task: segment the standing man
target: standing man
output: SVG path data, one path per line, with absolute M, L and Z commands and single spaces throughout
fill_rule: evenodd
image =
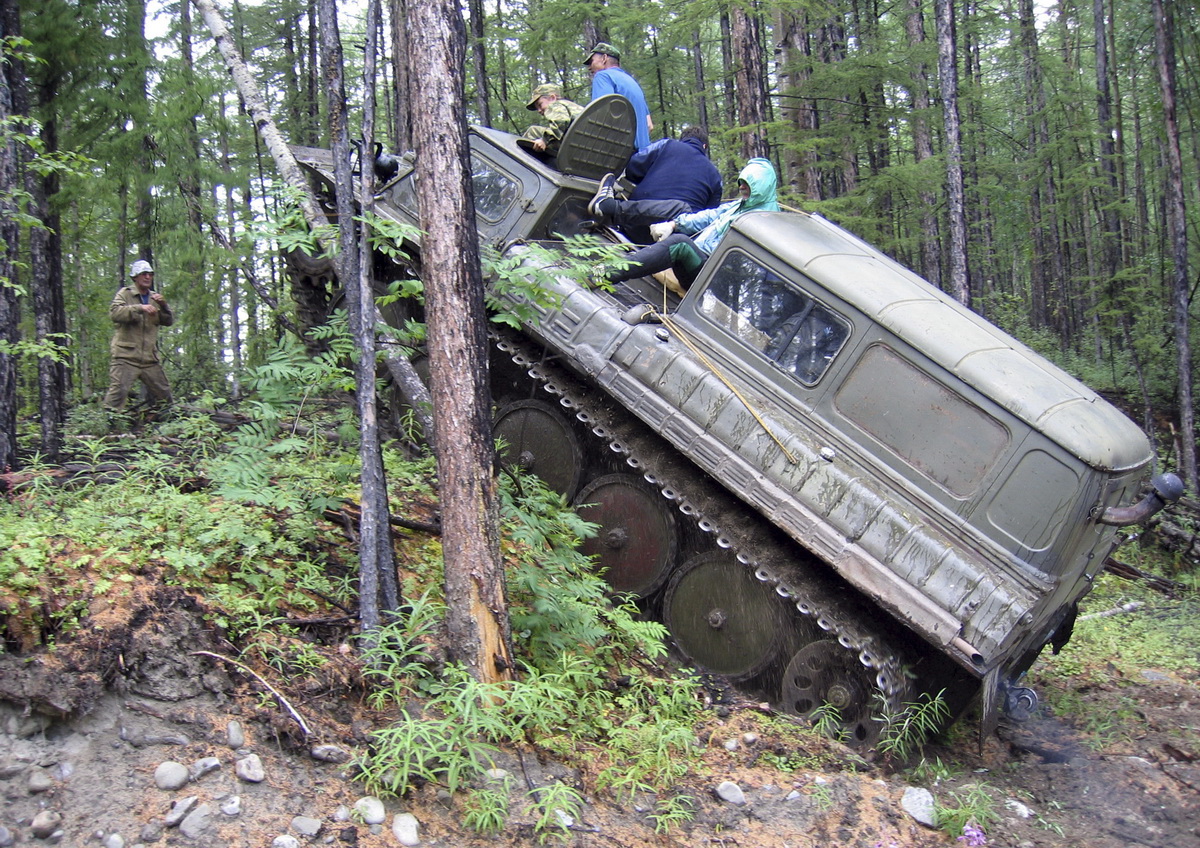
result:
M 587 56 L 584 64 L 592 75 L 591 100 L 614 93 L 624 96 L 632 104 L 635 114 L 635 149 L 640 150 L 650 144 L 650 132 L 654 129 L 646 99 L 637 81 L 627 72 L 620 67 L 620 54 L 613 46 L 602 42 L 595 45 Z
M 721 203 L 723 183 L 720 173 L 708 156 L 707 134 L 700 127 L 687 127 L 678 140 L 667 138 L 657 140 L 631 157 L 625 168 L 624 177 L 637 184 L 626 200 L 616 197 L 616 175 L 606 174 L 588 208 L 589 214 L 599 223 L 613 225 L 635 243 L 650 243 L 649 224 L 674 219 L 680 215 L 716 207 Z
M 149 262 L 137 259 L 130 269 L 132 285 L 119 288 L 109 308 L 109 314 L 116 327 L 110 347 L 110 385 L 104 400 L 105 409 L 117 413 L 124 409 L 134 381 L 140 379 L 156 402 L 167 404 L 172 401 L 171 389 L 160 363 L 157 345 L 158 327 L 173 325 L 174 316 L 164 296 L 153 290 L 154 272 Z
M 520 139 L 531 142 L 532 150 L 552 157 L 556 155 L 562 139 L 571 123 L 583 110 L 582 106 L 564 97 L 560 86 L 551 83 L 540 85 L 534 89 L 526 106 L 527 110 L 539 112 L 546 121 L 546 125 L 531 125 Z

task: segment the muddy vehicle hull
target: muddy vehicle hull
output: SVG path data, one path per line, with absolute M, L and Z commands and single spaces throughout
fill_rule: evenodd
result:
M 1068 639 L 1075 612 L 1117 541 L 1118 516 L 1141 496 L 1153 454 L 1146 438 L 1128 418 L 1082 384 L 851 234 L 816 215 L 754 212 L 739 218 L 682 297 L 647 278 L 601 287 L 584 284 L 562 251 L 562 238 L 587 232 L 620 241 L 586 219 L 586 207 L 597 182 L 532 159 L 506 134 L 473 129 L 471 143 L 481 237 L 526 265 L 545 288 L 538 297 L 510 303 L 534 317 L 518 332 L 495 330 L 492 383 L 497 429 L 507 460 L 533 470 L 572 500 L 601 533 L 585 545 L 616 590 L 633 595 L 668 624 L 677 651 L 700 670 L 729 677 L 798 715 L 833 715 L 849 741 L 870 747 L 887 721 L 921 692 L 943 694 L 954 713 L 982 691 L 985 729 L 1005 703 L 1027 709 L 1030 696 L 1018 681 L 1044 645 Z M 416 224 L 410 160 L 374 199 L 377 213 Z M 328 186 L 318 150 L 302 161 Z M 1177 480 L 1158 487 L 1167 500 Z

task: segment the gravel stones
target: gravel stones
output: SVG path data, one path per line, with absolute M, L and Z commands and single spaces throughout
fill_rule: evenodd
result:
M 383 823 L 386 819 L 386 810 L 382 801 L 374 796 L 366 796 L 357 800 L 354 805 L 355 812 L 360 816 L 365 824 L 372 825 Z
M 175 801 L 166 815 L 164 816 L 163 823 L 166 827 L 173 827 L 178 826 L 191 811 L 199 799 L 198 796 L 190 796 L 185 798 Z
M 205 757 L 196 761 L 192 766 L 190 772 L 191 780 L 195 781 L 207 774 L 220 768 L 222 763 L 217 757 Z
M 202 836 L 209 828 L 212 823 L 213 811 L 209 804 L 200 804 L 193 809 L 187 815 L 179 824 L 179 830 L 186 838 L 195 840 Z
M 310 752 L 313 759 L 323 762 L 338 764 L 343 764 L 349 762 L 351 758 L 351 752 L 341 746 L 332 744 L 322 744 L 313 747 Z
M 62 821 L 62 816 L 58 812 L 51 810 L 43 810 L 34 817 L 30 825 L 30 831 L 35 838 L 45 839 L 49 838 L 56 832 Z
M 319 819 L 308 816 L 299 815 L 294 817 L 291 822 L 291 829 L 302 836 L 311 838 L 316 836 L 320 831 L 322 827 L 322 823 Z
M 156 768 L 154 775 L 155 784 L 164 791 L 175 791 L 180 789 L 188 783 L 190 776 L 188 768 L 180 763 L 172 761 L 165 761 Z
M 724 781 L 716 787 L 716 796 L 727 803 L 739 806 L 745 805 L 747 801 L 745 794 L 739 785 L 731 781 Z
M 419 823 L 415 816 L 407 813 L 397 814 L 393 821 L 392 830 L 393 834 L 402 846 L 416 846 L 420 844 L 419 833 Z
M 45 769 L 35 767 L 31 769 L 28 776 L 27 789 L 30 794 L 39 794 L 53 788 L 54 784 L 54 780 Z
M 265 771 L 260 758 L 257 754 L 251 754 L 239 760 L 238 759 L 235 769 L 238 778 L 246 782 L 253 783 L 259 783 L 265 780 Z
M 934 797 L 927 789 L 911 786 L 906 788 L 901 799 L 901 807 L 915 820 L 928 827 L 936 827 L 936 814 Z

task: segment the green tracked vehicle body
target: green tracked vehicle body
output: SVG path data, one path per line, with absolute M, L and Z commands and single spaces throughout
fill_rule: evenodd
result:
M 631 147 L 632 109 L 614 95 L 591 104 L 564 141 L 558 163 L 535 159 L 508 133 L 472 127 L 469 144 L 480 240 L 535 266 L 551 297 L 525 304 L 537 316 L 524 327 L 525 339 L 603 397 L 618 417 L 634 418 L 676 452 L 670 462 L 686 464 L 740 506 L 745 521 L 724 509 L 725 532 L 704 514 L 716 501 L 658 485 L 724 549 L 776 534 L 789 540 L 772 556 L 817 564 L 804 573 L 758 563 L 748 554 L 737 555 L 766 585 L 839 639 L 887 695 L 901 691 L 900 672 L 877 659 L 881 639 L 809 606 L 801 583 L 821 583 L 824 598 L 855 597 L 849 616 L 874 633 L 907 642 L 899 653 L 921 673 L 933 656 L 983 693 L 988 717 L 1045 644 L 1068 639 L 1077 601 L 1088 592 L 1118 539 L 1116 526 L 1143 519 L 1179 492 L 1176 477 L 1156 478 L 1156 491 L 1138 506 L 1153 461 L 1150 442 L 1134 423 L 1095 392 L 865 242 L 820 216 L 795 212 L 755 212 L 739 217 L 682 298 L 647 278 L 600 289 L 579 284 L 579 275 L 556 274 L 543 247 L 561 247 L 561 238 L 589 232 L 620 241 L 588 220 L 587 205 L 603 173 L 620 171 Z M 418 226 L 413 156 L 407 154 L 374 198 L 376 213 Z M 294 148 L 322 191 L 332 193 L 332 165 L 328 151 Z M 836 672 L 821 697 L 867 700 L 838 681 Z M 719 637 L 728 612 L 712 610 L 706 621 Z M 544 380 L 566 408 L 576 404 L 551 380 Z M 784 681 L 783 693 L 808 693 L 808 684 Z M 657 315 L 652 324 L 637 319 L 649 304 Z M 821 649 L 804 655 L 805 662 L 824 661 Z M 620 438 L 608 436 L 612 450 L 626 450 Z M 608 430 L 580 412 L 597 434 Z
M 625 323 L 604 295 L 559 278 L 559 307 L 542 310 L 528 330 L 582 371 L 689 458 L 907 626 L 978 676 L 1046 642 L 1061 610 L 1085 593 L 1114 544 L 1116 528 L 1095 522 L 1096 511 L 1135 500 L 1151 460 L 1150 444 L 1133 422 L 1087 387 L 864 243 L 817 215 L 785 213 L 750 213 L 736 222 L 693 286 L 671 312 L 669 325 Z M 784 302 L 817 318 L 818 365 L 788 368 L 786 348 L 771 343 L 796 313 L 774 311 Z

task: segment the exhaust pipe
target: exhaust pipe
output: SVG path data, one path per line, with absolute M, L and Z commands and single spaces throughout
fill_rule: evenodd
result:
M 1178 476 L 1172 473 L 1155 475 L 1150 481 L 1152 489 L 1139 503 L 1125 507 L 1108 507 L 1099 512 L 1094 519 L 1101 524 L 1121 527 L 1144 523 L 1163 508 L 1167 503 L 1176 501 L 1183 495 L 1184 484 Z

